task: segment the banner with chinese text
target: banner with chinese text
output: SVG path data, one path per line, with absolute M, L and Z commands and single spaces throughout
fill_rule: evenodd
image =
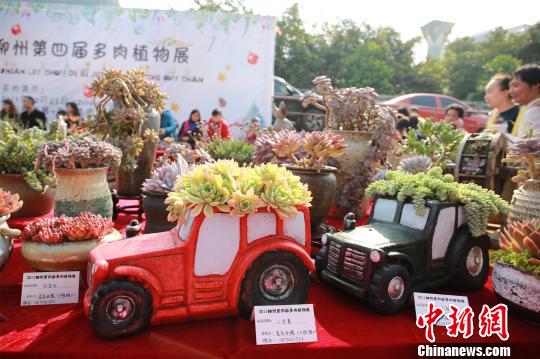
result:
M 254 116 L 260 116 L 263 126 L 271 122 L 271 97 L 273 93 L 273 80 L 275 33 L 275 17 L 245 16 L 235 14 L 131 9 L 106 6 L 83 6 L 19 2 L 0 2 L 0 90 L 2 99 L 11 98 L 20 110 L 23 96 L 30 95 L 36 99 L 37 108 L 46 113 L 48 119 L 54 118 L 57 111 L 65 108 L 66 102 L 73 101 L 78 104 L 84 117 L 94 111 L 91 92 L 88 86 L 94 76 L 104 68 L 130 69 L 136 67 L 143 67 L 169 96 L 167 105 L 179 124 L 186 119 L 193 108 L 201 110 L 203 119 L 208 119 L 213 108 L 221 109 L 228 122 L 237 125 L 247 122 Z

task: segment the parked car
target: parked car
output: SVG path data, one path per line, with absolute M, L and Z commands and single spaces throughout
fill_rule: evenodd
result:
M 88 288 L 84 300 L 84 309 L 94 330 L 102 337 L 110 338 L 133 334 L 152 324 L 240 314 L 249 318 L 255 305 L 278 305 L 299 304 L 305 302 L 310 281 L 309 274 L 315 269 L 309 255 L 311 246 L 309 210 L 301 205 L 296 217 L 282 220 L 275 212 L 264 209 L 244 217 L 232 216 L 227 213 L 216 213 L 211 217 L 205 217 L 202 213 L 194 218 L 188 215 L 185 223 L 169 231 L 144 235 L 102 244 L 90 252 L 87 279 Z
M 479 132 L 486 127 L 487 121 L 487 115 L 480 113 L 464 102 L 449 96 L 426 93 L 415 93 L 400 96 L 384 102 L 384 104 L 391 105 L 397 108 L 400 107 L 417 107 L 420 112 L 420 116 L 424 118 L 431 118 L 435 120 L 440 120 L 445 118 L 445 108 L 451 104 L 457 104 L 464 108 L 465 112 L 464 121 L 464 129 L 471 133 Z
M 449 282 L 453 288 L 464 290 L 476 290 L 482 288 L 488 276 L 489 270 L 488 250 L 490 242 L 486 235 L 477 238 L 473 237 L 466 222 L 463 206 L 453 203 L 427 201 L 425 214 L 421 217 L 416 215 L 413 203 L 399 202 L 393 198 L 377 198 L 367 226 L 355 227 L 354 216 L 351 229 L 323 236 L 322 241 L 324 245 L 317 256 L 315 265 L 317 273 L 324 282 L 330 283 L 360 298 L 366 298 L 371 306 L 381 314 L 395 314 L 405 307 L 412 291 L 423 291 L 438 287 Z M 349 224 L 346 216 L 345 225 Z
M 285 80 L 276 76 L 274 78 L 274 93 L 273 102 L 277 108 L 281 102 L 284 102 L 287 109 L 287 118 L 294 123 L 297 130 L 315 131 L 324 129 L 324 123 L 325 113 L 310 104 L 306 109 L 302 104 L 300 100 L 303 93 Z

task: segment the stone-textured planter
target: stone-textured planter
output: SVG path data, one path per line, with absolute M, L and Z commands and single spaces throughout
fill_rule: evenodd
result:
M 540 218 L 540 180 L 534 179 L 529 179 L 519 188 L 515 190 L 512 198 L 510 211 L 508 217 L 508 222 L 517 221 L 521 221 Z
M 150 141 L 146 141 L 138 160 L 138 167 L 133 171 L 118 171 L 116 179 L 116 188 L 119 195 L 135 196 L 141 194 L 141 188 L 143 183 L 146 178 L 150 178 L 155 160 L 156 153 L 158 142 Z M 148 129 L 158 132 L 160 128 L 160 115 L 157 111 L 153 110 L 147 111 L 147 120 L 143 126 L 143 130 Z
M 295 167 L 296 166 L 288 166 L 288 169 L 292 171 L 296 176 L 300 177 L 302 183 L 307 184 L 308 187 L 312 194 L 313 199 L 309 208 L 311 229 L 315 229 L 325 221 L 335 198 L 337 183 L 335 172 L 336 172 L 335 168 L 329 167 L 325 168 L 319 173 L 314 170 Z
M 89 212 L 101 215 L 106 218 L 112 218 L 112 198 L 106 178 L 107 174 L 107 167 L 100 168 L 76 169 L 56 169 L 55 172 L 58 182 L 54 204 L 55 205 L 54 216 L 60 216 L 63 214 L 73 217 L 77 216 L 83 212 Z
M 176 227 L 176 222 L 169 222 L 167 219 L 168 213 L 167 206 L 164 202 L 167 197 L 166 194 L 147 192 L 143 192 L 143 203 L 146 219 L 144 231 L 145 234 L 150 233 L 164 232 Z
M 22 208 L 17 212 L 12 214 L 13 218 L 20 217 L 35 217 L 44 215 L 50 213 L 53 208 L 53 204 L 55 193 L 54 188 L 48 187 L 44 193 L 39 192 L 30 187 L 26 182 L 23 175 L 19 174 L 0 174 L 0 188 L 4 188 L 12 193 L 17 193 L 23 202 Z
M 498 298 L 520 314 L 524 314 L 528 320 L 540 323 L 540 280 L 532 275 L 521 271 L 510 265 L 497 261 L 493 267 L 492 278 L 494 292 Z
M 339 164 L 339 170 L 336 174 L 337 180 L 337 187 L 336 194 L 338 195 L 342 192 L 344 187 L 347 183 L 360 162 L 364 160 L 371 146 L 371 141 L 374 134 L 373 132 L 354 131 L 344 131 L 332 130 L 332 132 L 343 137 L 344 141 L 347 146 L 342 156 L 340 156 L 337 160 Z M 337 208 L 338 210 L 336 214 L 342 219 L 341 215 L 355 209 L 356 208 Z

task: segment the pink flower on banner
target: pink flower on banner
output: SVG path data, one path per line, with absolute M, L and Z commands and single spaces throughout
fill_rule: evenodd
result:
M 90 98 L 94 96 L 94 92 L 93 91 L 89 86 L 85 86 L 84 91 L 83 89 L 83 93 L 86 98 Z
M 248 54 L 247 60 L 249 64 L 254 65 L 258 62 L 260 56 L 255 53 L 251 52 Z

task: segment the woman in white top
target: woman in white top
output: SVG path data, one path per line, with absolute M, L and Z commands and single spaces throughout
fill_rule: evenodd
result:
M 519 138 L 533 134 L 540 135 L 540 65 L 532 64 L 522 66 L 513 72 L 510 84 L 510 94 L 513 100 L 524 107 L 524 111 L 519 114 L 511 134 Z

